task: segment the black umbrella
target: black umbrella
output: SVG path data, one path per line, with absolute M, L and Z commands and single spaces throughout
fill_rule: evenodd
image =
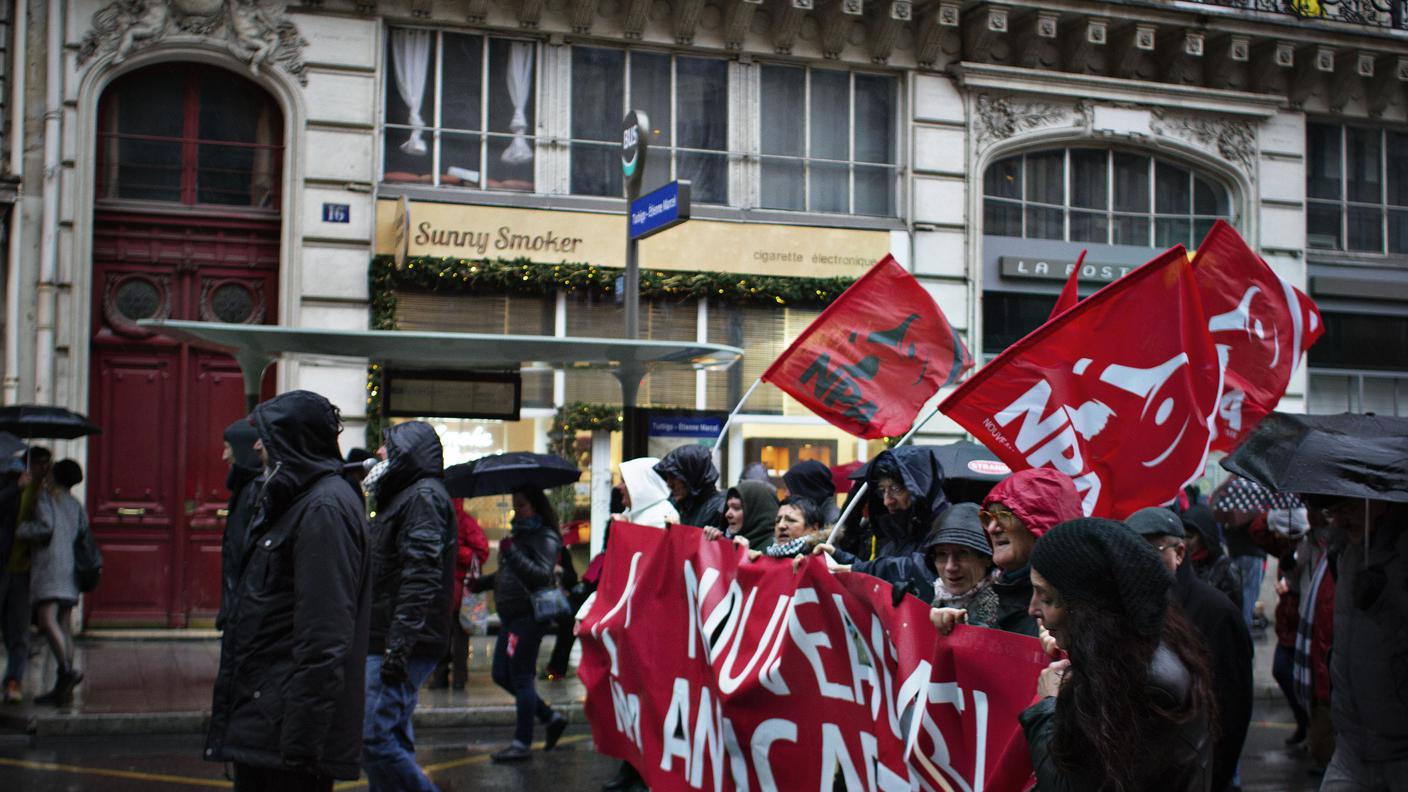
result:
M 1354 414 L 1312 416 L 1273 413 L 1264 418 L 1243 444 L 1220 464 L 1227 470 L 1258 482 L 1275 491 L 1350 498 L 1408 502 L 1408 419 Z
M 1011 474 L 1010 468 L 985 447 L 972 441 L 962 440 L 933 448 L 944 471 L 943 489 L 950 502 L 980 502 L 993 486 Z M 860 481 L 866 478 L 870 466 L 869 462 L 850 472 L 849 479 Z
M 7 431 L 22 438 L 74 439 L 83 436 L 102 433 L 99 428 L 82 415 L 61 407 L 33 405 L 13 405 L 0 408 L 0 431 Z
M 26 449 L 27 445 L 19 438 L 9 432 L 4 431 L 0 431 L 0 460 L 7 459 L 18 454 Z
M 510 452 L 481 458 L 472 462 L 455 465 L 445 469 L 445 483 L 451 497 L 462 498 L 511 493 L 520 489 L 547 489 L 576 482 L 582 473 L 573 463 L 556 455 L 521 452 Z

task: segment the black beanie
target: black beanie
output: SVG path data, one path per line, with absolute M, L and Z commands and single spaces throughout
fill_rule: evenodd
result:
M 1077 603 L 1085 603 L 1127 616 L 1134 632 L 1151 638 L 1160 634 L 1168 602 L 1167 595 L 1173 581 L 1155 550 L 1143 539 L 1122 523 L 1101 518 L 1081 518 L 1060 524 L 1039 538 L 1032 552 L 1031 566 L 1052 585 L 1063 599 Z

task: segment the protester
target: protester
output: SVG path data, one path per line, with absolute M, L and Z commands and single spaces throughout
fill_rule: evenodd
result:
M 1345 543 L 1337 562 L 1333 649 L 1329 658 L 1332 693 L 1330 701 L 1336 741 L 1334 753 L 1322 779 L 1321 792 L 1376 792 L 1408 788 L 1408 640 L 1408 504 L 1352 498 L 1315 500 L 1324 518 Z
M 516 727 L 512 744 L 492 755 L 494 762 L 516 762 L 530 759 L 535 717 L 546 726 L 545 750 L 553 750 L 567 726 L 566 718 L 553 710 L 538 696 L 535 685 L 537 657 L 543 635 L 550 626 L 536 622 L 531 601 L 533 593 L 554 585 L 554 570 L 562 544 L 556 513 L 541 490 L 522 490 L 512 495 L 514 513 L 509 537 L 500 542 L 499 567 L 494 574 L 482 576 L 470 584 L 473 591 L 493 590 L 501 625 L 495 647 L 492 665 L 492 680 L 516 699 Z
M 363 482 L 379 506 L 369 531 L 373 564 L 372 610 L 366 666 L 366 708 L 363 727 L 363 766 L 371 790 L 436 790 L 416 764 L 411 719 L 417 703 L 417 692 L 449 649 L 454 569 L 457 552 L 457 518 L 443 479 L 443 448 L 434 427 L 415 420 L 393 426 L 383 432 L 384 468 Z
M 1295 693 L 1294 660 L 1300 596 L 1296 552 L 1304 533 L 1293 535 L 1272 529 L 1267 518 L 1263 517 L 1254 521 L 1250 527 L 1251 538 L 1264 550 L 1277 558 L 1276 582 L 1277 604 L 1273 614 L 1274 631 L 1276 639 L 1271 673 L 1291 710 L 1296 723 L 1296 729 L 1286 741 L 1287 746 L 1299 745 L 1307 739 L 1309 728 L 1309 714 Z
M 1181 518 L 1185 531 L 1186 553 L 1196 574 L 1226 596 L 1237 608 L 1239 612 L 1243 611 L 1243 590 L 1241 573 L 1223 548 L 1223 533 L 1210 508 L 1200 504 L 1190 507 L 1182 513 Z
M 241 560 L 246 556 L 248 528 L 261 490 L 258 480 L 263 470 L 258 454 L 253 447 L 259 436 L 247 417 L 234 422 L 224 430 L 222 460 L 229 465 L 225 486 L 230 492 L 224 524 L 221 550 L 222 584 L 221 602 L 215 623 L 216 629 L 224 629 L 237 587 Z
M 17 589 L 12 591 L 11 578 L 8 569 L 11 551 L 15 543 L 21 495 L 31 481 L 23 459 L 9 458 L 0 471 L 0 630 L 7 653 L 3 695 L 5 703 L 19 703 L 23 701 L 22 682 L 28 653 L 27 642 L 29 625 L 28 612 L 28 579 L 24 580 L 22 597 Z M 20 604 L 26 613 L 18 613 Z
M 880 496 L 886 513 L 871 517 L 878 546 L 873 560 L 866 560 L 828 544 L 820 544 L 816 551 L 831 553 L 836 564 L 885 580 L 901 591 L 906 587 L 924 602 L 931 602 L 934 596 L 933 577 L 925 558 L 928 537 L 948 506 L 942 487 L 943 471 L 934 448 L 921 446 L 901 446 L 880 452 L 867 470 L 867 488 Z
M 761 461 L 755 461 L 746 465 L 739 481 L 754 481 L 765 484 L 772 490 L 774 497 L 776 497 L 777 488 L 772 482 L 767 468 Z
M 1199 638 L 1180 613 L 1167 602 L 1173 579 L 1153 549 L 1120 522 L 1082 517 L 1045 530 L 1031 551 L 1031 616 L 1044 624 L 1070 658 L 1052 663 L 1038 678 L 1036 703 L 1020 714 L 1038 787 L 1043 792 L 1106 790 L 1110 792 L 1200 792 L 1209 789 L 1213 764 L 1212 717 L 1215 707 L 1209 671 Z
M 825 537 L 822 504 L 814 500 L 789 496 L 776 510 L 773 533 L 762 553 L 774 558 L 789 558 L 810 553 Z
M 1266 554 L 1250 537 L 1249 525 L 1262 512 L 1249 510 L 1249 500 L 1262 491 L 1260 486 L 1234 475 L 1227 479 L 1213 495 L 1212 502 L 1219 507 L 1214 515 L 1223 525 L 1223 535 L 1232 564 L 1237 570 L 1241 585 L 1240 607 L 1249 630 L 1253 628 L 1257 601 L 1265 571 Z
M 371 558 L 362 506 L 356 493 L 341 476 L 342 462 L 337 440 L 342 425 L 338 409 L 320 395 L 300 390 L 284 393 L 255 407 L 250 419 L 260 437 L 255 447 L 269 472 L 250 531 L 239 583 L 223 636 L 205 756 L 206 760 L 234 763 L 234 789 L 266 792 L 331 790 L 333 779 L 357 779 L 360 767 L 364 685 L 371 600 Z
M 1183 521 L 1168 508 L 1151 507 L 1135 512 L 1126 519 L 1127 525 L 1146 540 L 1158 553 L 1165 567 L 1174 575 L 1173 600 L 1203 639 L 1210 662 L 1212 688 L 1218 703 L 1218 729 L 1215 743 L 1211 790 L 1220 792 L 1238 787 L 1238 764 L 1251 719 L 1253 698 L 1252 640 L 1239 611 L 1225 595 L 1197 577 L 1185 561 L 1186 551 Z
M 783 476 L 784 484 L 787 490 L 788 497 L 797 497 L 819 502 L 823 508 L 823 525 L 833 526 L 839 519 L 840 511 L 835 502 L 836 486 L 830 468 L 816 460 L 803 460 L 790 467 Z
M 724 512 L 726 527 L 722 532 L 717 528 L 705 527 L 706 536 L 714 540 L 722 536 L 731 539 L 741 537 L 746 540 L 753 550 L 764 550 L 774 542 L 774 528 L 777 521 L 779 505 L 774 489 L 759 481 L 740 481 L 738 485 L 727 489 Z
M 52 454 L 47 448 L 35 446 L 28 450 L 28 466 L 18 479 L 19 490 L 15 510 L 15 530 L 6 561 L 3 600 L 3 630 L 7 656 L 7 665 L 5 679 L 5 701 L 12 703 L 22 702 L 22 689 L 29 653 L 29 631 L 32 613 L 30 595 L 31 543 L 17 536 L 19 526 L 33 518 L 39 494 L 47 484 L 52 462 Z
M 957 622 L 986 627 L 996 622 L 999 606 L 999 597 L 993 586 L 992 548 L 979 518 L 979 505 L 971 503 L 962 503 L 951 506 L 943 515 L 928 551 L 928 561 L 935 575 L 932 620 L 941 633 L 948 634 Z
M 1292 679 L 1295 696 L 1308 715 L 1305 743 L 1312 762 L 1312 773 L 1323 774 L 1335 752 L 1335 738 L 1331 712 L 1331 684 L 1330 657 L 1334 639 L 1334 627 L 1337 596 L 1335 573 L 1343 541 L 1331 527 L 1319 505 L 1308 510 L 1310 529 L 1296 549 L 1296 589 L 1300 593 L 1292 665 Z M 1329 546 L 1334 538 L 1336 547 Z
M 69 493 L 69 489 L 82 481 L 81 467 L 70 458 L 54 464 L 48 485 L 42 489 L 35 503 L 34 519 L 21 523 L 17 537 L 29 543 L 31 550 L 30 599 L 35 609 L 36 623 L 50 646 L 56 665 L 55 685 L 51 691 L 36 698 L 36 703 L 66 706 L 71 703 L 73 688 L 83 679 L 83 674 L 74 668 L 74 649 L 69 625 L 71 613 L 79 598 L 73 552 L 74 541 L 87 526 L 86 514 L 82 504 Z
M 627 511 L 618 515 L 620 519 L 638 524 L 664 528 L 669 523 L 680 522 L 680 514 L 670 499 L 671 493 L 666 481 L 655 469 L 659 461 L 651 456 L 623 461 L 619 467 L 623 491 L 623 499 Z
M 460 626 L 457 615 L 462 599 L 466 581 L 477 576 L 489 553 L 489 544 L 483 529 L 474 516 L 465 509 L 468 499 L 459 499 L 455 504 L 458 538 L 453 592 L 450 602 L 451 617 L 450 624 L 451 641 L 448 654 L 440 661 L 430 688 L 452 688 L 462 690 L 467 686 L 469 664 L 472 648 L 469 634 Z
M 712 526 L 722 528 L 724 524 L 725 493 L 719 491 L 715 485 L 719 476 L 709 449 L 697 444 L 689 444 L 673 449 L 653 468 L 665 481 L 670 491 L 670 501 L 677 511 L 682 524 L 700 527 Z
M 343 470 L 343 477 L 351 484 L 357 493 L 365 498 L 363 483 L 371 467 L 377 464 L 369 460 L 375 460 L 376 456 L 365 448 L 357 447 L 352 449 L 347 453 Z
M 998 615 L 992 626 L 1005 631 L 1038 636 L 1038 624 L 1028 610 L 1032 595 L 1029 563 L 1033 546 L 1042 535 L 1055 525 L 1082 516 L 1080 499 L 1069 477 L 1047 467 L 1021 470 L 998 483 L 984 500 L 979 516 L 992 546 L 992 559 L 1001 572 L 993 585 L 999 597 Z

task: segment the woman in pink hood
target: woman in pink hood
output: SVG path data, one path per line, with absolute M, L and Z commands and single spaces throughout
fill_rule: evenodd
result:
M 1070 478 L 1050 468 L 1036 468 L 1019 471 L 997 484 L 985 498 L 979 516 L 993 548 L 992 560 L 1001 572 L 993 586 L 999 597 L 998 617 L 993 626 L 1006 631 L 1038 636 L 1037 620 L 1027 613 L 1032 596 L 1029 560 L 1037 538 L 1058 524 L 1083 516 L 1080 499 Z

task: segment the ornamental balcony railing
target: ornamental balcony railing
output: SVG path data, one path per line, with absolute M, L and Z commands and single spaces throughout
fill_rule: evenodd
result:
M 1334 21 L 1365 26 L 1389 29 L 1408 30 L 1408 0 L 1188 0 L 1201 4 L 1233 8 L 1298 17 L 1302 19 Z

